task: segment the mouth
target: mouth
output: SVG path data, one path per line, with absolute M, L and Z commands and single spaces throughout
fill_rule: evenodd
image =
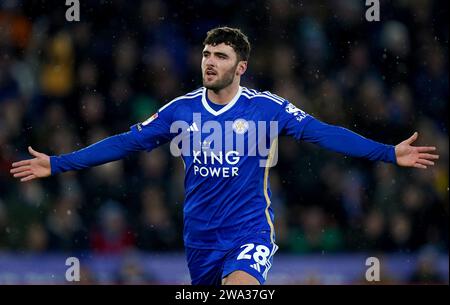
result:
M 208 76 L 213 76 L 217 75 L 217 72 L 211 69 L 207 69 L 205 72 L 205 75 Z

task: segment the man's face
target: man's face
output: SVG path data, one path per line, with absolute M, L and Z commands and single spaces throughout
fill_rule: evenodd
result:
M 222 43 L 214 46 L 210 45 L 206 45 L 203 50 L 203 54 L 201 66 L 202 70 L 203 86 L 214 91 L 220 90 L 230 85 L 234 80 L 237 74 L 237 68 L 239 63 L 237 59 L 237 54 L 231 46 Z

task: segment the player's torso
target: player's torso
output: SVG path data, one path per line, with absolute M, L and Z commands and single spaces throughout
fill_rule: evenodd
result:
M 180 124 L 174 128 L 184 132 L 172 140 L 172 145 L 181 149 L 181 155 L 185 164 L 186 176 L 186 188 L 198 187 L 199 183 L 215 185 L 219 181 L 223 184 L 230 185 L 245 180 L 249 182 L 250 178 L 257 179 L 265 163 L 269 152 L 271 137 L 276 136 L 277 128 L 269 121 L 270 117 L 257 103 L 250 100 L 243 95 L 230 107 L 226 106 L 216 110 L 206 107 L 201 96 L 177 108 L 172 119 Z M 190 190 L 186 189 L 188 197 Z
M 269 157 L 271 138 L 276 137 L 278 132 L 277 124 L 269 121 L 274 115 L 255 99 L 242 95 L 230 105 L 214 109 L 208 107 L 201 95 L 177 106 L 173 114 L 173 129 L 179 131 L 177 135 L 171 142 L 172 148 L 177 147 L 185 164 L 185 239 L 189 245 L 201 246 L 192 241 L 201 240 L 203 244 L 228 244 L 224 240 L 244 233 L 249 229 L 256 230 L 260 229 L 269 230 L 267 217 L 268 193 L 266 162 Z

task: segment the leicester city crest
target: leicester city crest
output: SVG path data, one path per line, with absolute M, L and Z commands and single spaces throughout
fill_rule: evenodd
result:
M 249 123 L 246 120 L 242 119 L 238 119 L 234 121 L 232 126 L 234 131 L 238 134 L 243 134 L 247 131 L 249 127 Z

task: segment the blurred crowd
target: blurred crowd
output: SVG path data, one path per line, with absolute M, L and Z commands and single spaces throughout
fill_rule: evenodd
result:
M 272 199 L 278 243 L 282 252 L 327 254 L 353 251 L 382 252 L 414 252 L 431 247 L 440 253 L 448 253 L 448 40 L 447 1 L 381 1 L 381 22 L 366 22 L 364 1 L 304 1 L 270 0 L 250 2 L 213 0 L 209 1 L 81 1 L 81 22 L 66 22 L 64 2 L 7 0 L 0 2 L 0 251 L 46 252 L 90 250 L 99 253 L 120 253 L 131 248 L 147 251 L 182 251 L 183 167 L 181 160 L 171 157 L 167 146 L 94 168 L 21 184 L 9 174 L 12 162 L 30 157 L 27 146 L 50 155 L 72 152 L 111 135 L 127 131 L 131 125 L 144 120 L 172 99 L 201 86 L 200 60 L 203 40 L 208 29 L 220 25 L 239 27 L 248 35 L 252 45 L 249 68 L 243 79 L 244 86 L 276 93 L 322 121 L 345 127 L 379 142 L 395 145 L 419 131 L 418 145 L 437 145 L 440 158 L 434 167 L 426 170 L 409 169 L 347 157 L 287 138 L 280 139 L 278 165 L 271 170 Z

